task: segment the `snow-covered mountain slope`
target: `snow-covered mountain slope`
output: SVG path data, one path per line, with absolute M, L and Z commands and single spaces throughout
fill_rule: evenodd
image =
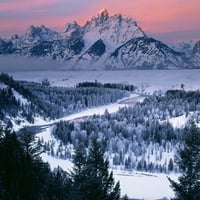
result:
M 29 28 L 23 37 L 23 40 L 27 43 L 32 43 L 44 41 L 49 41 L 53 40 L 56 34 L 57 33 L 47 28 L 43 25 L 39 26 L 41 27 L 36 27 L 32 25 L 32 26 L 29 27 Z
M 200 60 L 200 39 L 194 46 L 191 57 L 190 56 L 190 61 L 192 64 L 193 65 L 197 67 L 199 67 L 200 65 L 199 66 Z
M 93 58 L 94 60 L 95 58 L 97 59 L 101 57 L 106 51 L 106 45 L 105 45 L 103 40 L 101 39 L 98 40 L 85 52 L 84 53 L 79 59 L 87 59 L 88 56 L 90 60 L 91 59 Z
M 189 68 L 200 66 L 200 60 L 196 54 L 189 57 L 189 52 L 192 45 L 182 45 L 181 48 L 175 47 L 171 48 L 161 42 L 147 36 L 134 19 L 118 14 L 110 16 L 107 10 L 103 9 L 83 26 L 81 26 L 75 21 L 67 24 L 62 32 L 56 32 L 47 28 L 43 25 L 39 27 L 31 26 L 23 36 L 14 35 L 11 39 L 7 40 L 0 39 L 0 55 L 11 54 L 24 55 L 42 57 L 46 57 L 57 60 L 68 61 L 67 69 L 75 68 L 76 69 L 113 69 L 125 69 L 129 68 L 134 69 L 176 69 L 188 67 Z M 120 55 L 116 57 L 116 52 Z
M 22 95 L 17 91 L 16 90 L 5 83 L 0 82 L 0 124 L 18 124 L 21 122 L 25 122 L 27 117 L 28 117 L 28 110 L 26 110 L 30 105 L 30 101 L 24 96 Z
M 91 44 L 89 46 L 96 42 L 97 40 L 102 39 L 106 45 L 108 49 L 112 50 L 121 45 L 132 38 L 135 38 L 144 36 L 145 34 L 137 24 L 136 21 L 130 18 L 120 15 L 122 14 L 117 14 L 113 16 L 109 17 L 109 13 L 106 9 L 102 9 L 98 14 L 85 24 L 84 28 L 85 32 L 84 38 L 87 44 Z
M 105 66 L 109 69 L 124 69 L 122 68 L 131 69 L 173 69 L 182 68 L 186 66 L 185 62 L 181 56 L 181 54 L 173 50 L 163 43 L 152 38 L 144 37 L 140 37 L 142 38 L 135 38 L 130 40 L 126 43 L 115 50 L 107 59 L 105 63 Z
M 79 38 L 83 36 L 84 29 L 79 25 L 78 25 L 76 21 L 72 21 L 74 22 L 67 23 L 63 31 L 64 32 L 62 32 L 58 35 L 62 36 L 60 37 L 64 39 L 72 37 L 75 38 Z
M 186 57 L 190 57 L 192 53 L 193 47 L 194 49 L 195 41 L 191 40 L 189 41 L 184 41 L 180 43 L 174 44 L 169 44 L 169 47 L 178 52 L 180 52 L 184 53 Z
M 25 34 L 21 36 L 15 35 L 11 38 L 11 40 L 13 44 L 14 49 L 28 48 L 28 46 L 31 46 L 37 43 L 39 43 L 45 41 L 51 41 L 55 38 L 57 33 L 56 32 L 49 29 L 43 25 L 39 26 L 41 27 L 36 27 L 32 25 L 28 28 L 28 29 L 26 33 Z

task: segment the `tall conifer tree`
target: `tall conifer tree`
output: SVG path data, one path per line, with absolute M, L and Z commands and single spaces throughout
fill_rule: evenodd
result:
M 183 149 L 181 149 L 178 153 L 178 164 L 182 174 L 178 179 L 178 183 L 170 179 L 171 186 L 175 192 L 175 196 L 174 200 L 195 200 L 200 199 L 200 130 L 196 127 L 194 123 L 192 123 L 191 127 L 188 129 L 186 129 L 185 139 L 185 143 Z

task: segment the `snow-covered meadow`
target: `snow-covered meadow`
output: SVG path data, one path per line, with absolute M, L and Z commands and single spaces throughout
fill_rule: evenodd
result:
M 135 171 L 131 172 L 118 170 L 113 170 L 113 174 L 116 181 L 120 181 L 121 190 L 121 194 L 122 196 L 126 194 L 127 194 L 130 199 L 138 199 L 149 200 L 162 199 L 166 198 L 169 199 L 173 197 L 174 193 L 172 189 L 170 188 L 169 183 L 167 177 L 169 177 L 174 180 L 177 180 L 178 176 L 177 174 L 159 174 L 144 173 Z M 71 169 L 72 171 L 73 163 L 67 160 L 62 160 L 55 158 L 52 157 L 46 154 L 42 155 L 43 160 L 50 163 L 52 169 L 58 166 L 69 172 Z

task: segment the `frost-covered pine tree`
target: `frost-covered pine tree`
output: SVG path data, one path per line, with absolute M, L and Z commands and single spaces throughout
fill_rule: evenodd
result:
M 175 192 L 175 196 L 174 200 L 195 200 L 200 199 L 200 130 L 196 127 L 194 123 L 192 123 L 190 128 L 186 130 L 184 147 L 178 153 L 178 164 L 182 174 L 178 179 L 178 183 L 170 179 L 169 180 L 171 184 L 171 186 Z
M 115 184 L 112 172 L 110 173 L 108 170 L 108 160 L 104 160 L 104 154 L 100 144 L 94 139 L 89 150 L 88 156 L 84 152 L 84 148 L 78 147 L 75 153 L 74 164 L 74 169 L 71 175 L 72 179 L 72 190 L 71 195 L 72 199 L 76 199 L 86 200 L 90 199 L 95 200 L 120 200 L 120 188 L 119 181 Z

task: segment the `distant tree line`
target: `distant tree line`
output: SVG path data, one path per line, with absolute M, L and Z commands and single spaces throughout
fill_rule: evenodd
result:
M 116 83 L 101 83 L 97 81 L 93 82 L 85 82 L 79 83 L 75 86 L 78 87 L 93 87 L 108 88 L 117 89 L 130 91 L 134 91 L 138 88 L 135 86 L 130 84 Z

